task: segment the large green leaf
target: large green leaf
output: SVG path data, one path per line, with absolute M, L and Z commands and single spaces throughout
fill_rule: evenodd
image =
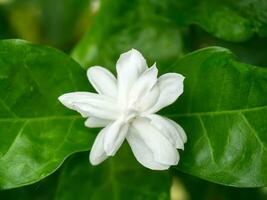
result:
M 266 169 L 267 159 L 266 153 L 267 107 L 267 73 L 266 69 L 248 65 L 237 62 L 229 51 L 221 48 L 208 48 L 186 56 L 166 71 L 174 71 L 186 75 L 185 92 L 178 102 L 166 109 L 162 113 L 174 119 L 184 127 L 188 135 L 188 143 L 178 168 L 183 171 L 211 181 L 227 185 L 242 187 L 253 187 L 267 185 Z M 16 187 L 37 181 L 55 171 L 67 156 L 74 152 L 88 150 L 94 136 L 83 125 L 83 120 L 58 104 L 57 97 L 65 92 L 81 90 L 86 90 L 88 84 L 83 71 L 76 63 L 63 54 L 50 48 L 39 46 L 16 40 L 0 42 L 0 84 L 1 88 L 0 93 L 0 132 L 2 136 L 0 150 L 0 188 L 9 188 Z M 121 159 L 122 163 L 127 159 Z
M 35 45 L 19 40 L 8 40 L 0 42 L 0 139 L 0 188 L 12 188 L 35 182 L 41 179 L 55 171 L 67 156 L 75 152 L 89 149 L 94 136 L 91 130 L 86 129 L 83 124 L 83 120 L 77 115 L 60 105 L 57 99 L 61 94 L 72 91 L 80 91 L 89 89 L 89 84 L 86 79 L 85 71 L 74 61 L 66 55 L 54 49 L 42 46 Z
M 66 163 L 60 176 L 56 199 L 59 200 L 74 200 L 72 199 L 81 200 L 87 199 L 100 200 L 104 200 L 108 199 L 113 200 L 144 200 L 169 200 L 170 184 L 170 179 L 168 171 L 162 172 L 152 171 L 145 168 L 137 163 L 129 149 L 122 148 L 115 157 L 111 158 L 98 166 L 91 166 L 88 161 L 88 153 L 80 154 L 76 155 Z
M 118 0 L 113 1 L 103 0 L 94 22 L 79 44 L 77 45 L 72 54 L 74 58 L 86 68 L 90 65 L 101 65 L 109 67 L 114 66 L 116 60 L 121 53 L 127 51 L 132 48 L 136 48 L 144 53 L 149 62 L 150 61 L 154 62 L 156 60 L 163 65 L 169 65 L 181 55 L 182 49 L 182 42 L 180 32 L 175 25 L 165 18 L 158 15 L 157 10 L 150 1 L 136 0 L 132 1 Z
M 188 143 L 185 147 L 185 151 L 181 156 L 182 160 L 178 166 L 178 169 L 201 178 L 226 185 L 242 187 L 257 187 L 267 185 L 267 74 L 267 69 L 243 64 L 235 60 L 233 55 L 226 49 L 213 47 L 215 48 L 206 48 L 188 55 L 179 61 L 166 71 L 173 71 L 181 73 L 186 77 L 184 93 L 180 99 L 174 104 L 162 112 L 175 120 L 183 126 L 188 136 Z

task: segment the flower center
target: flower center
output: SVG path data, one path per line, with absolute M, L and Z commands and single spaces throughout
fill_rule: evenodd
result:
M 130 122 L 137 116 L 138 116 L 139 113 L 134 106 L 128 106 L 122 109 L 121 117 L 126 123 Z

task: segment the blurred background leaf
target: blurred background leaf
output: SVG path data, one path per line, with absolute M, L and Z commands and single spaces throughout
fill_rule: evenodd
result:
M 198 0 L 178 1 L 172 0 L 170 1 L 166 1 L 164 14 L 168 17 L 174 20 L 179 25 L 187 26 L 190 24 L 196 24 L 203 28 L 204 30 L 221 39 L 234 42 L 238 42 L 245 41 L 252 37 L 255 34 L 266 37 L 267 23 L 267 17 L 266 13 L 267 7 L 267 2 L 264 0 L 241 0 L 237 1 L 231 0 Z
M 265 44 L 267 43 L 267 38 L 262 38 L 258 36 L 255 36 L 246 41 L 237 43 L 230 42 L 219 39 L 212 36 L 199 28 L 195 26 L 190 26 L 187 33 L 184 38 L 185 48 L 189 52 L 202 48 L 212 46 L 222 46 L 231 50 L 242 62 L 258 66 L 265 67 L 267 66 L 267 49 Z
M 206 46 L 221 45 L 231 49 L 241 60 L 255 65 L 266 66 L 267 60 L 266 51 L 264 47 L 266 34 L 266 0 L 249 0 L 233 1 L 229 0 L 217 1 L 204 0 L 198 1 L 194 0 L 184 1 L 166 0 L 162 1 L 152 0 L 136 0 L 132 2 L 117 0 L 113 1 L 105 0 L 61 0 L 57 1 L 47 0 L 3 0 L 0 4 L 0 14 L 1 18 L 0 29 L 0 38 L 12 38 L 17 37 L 31 41 L 57 47 L 66 52 L 70 51 L 80 39 L 87 28 L 88 32 L 74 49 L 73 54 L 74 58 L 85 66 L 100 64 L 108 66 L 113 65 L 120 53 L 131 48 L 137 48 L 147 55 L 150 62 L 157 60 L 158 64 L 169 65 L 183 54 Z M 261 50 L 256 54 L 252 51 L 256 46 Z M 261 37 L 255 36 L 255 32 Z
M 244 16 L 243 16 L 236 10 L 232 8 L 231 4 L 224 0 L 221 1 L 219 0 L 214 1 L 210 0 L 202 0 L 176 1 L 172 0 L 172 4 L 165 10 L 166 16 L 174 20 L 178 24 L 183 26 L 187 26 L 191 24 L 196 24 L 203 28 L 204 30 L 217 37 L 226 40 L 230 41 L 237 42 L 243 41 L 248 39 L 254 34 L 252 22 Z
M 172 63 L 174 59 L 182 55 L 182 48 L 183 44 L 181 38 L 179 29 L 169 19 L 157 15 L 157 11 L 153 4 L 149 1 L 136 0 L 132 1 L 117 0 L 113 1 L 103 0 L 94 22 L 81 41 L 74 50 L 72 56 L 86 68 L 90 65 L 102 65 L 110 67 L 115 65 L 115 61 L 120 53 L 128 50 L 134 48 L 141 50 L 149 61 L 153 61 L 157 60 L 161 65 L 168 65 Z
M 4 11 L 6 20 L 9 22 L 8 26 L 10 26 L 17 37 L 30 41 L 44 44 L 48 44 L 67 51 L 74 45 L 90 23 L 90 19 L 93 14 L 90 0 L 56 0 L 58 1 L 50 0 L 12 0 L 0 6 Z
M 243 60 L 256 65 L 265 66 L 267 62 L 266 49 L 264 46 L 266 39 L 255 36 L 255 32 L 264 37 L 265 28 L 267 25 L 266 19 L 264 22 L 264 14 L 266 3 L 261 1 L 262 7 L 258 6 L 255 2 L 241 4 L 234 1 L 214 1 L 206 0 L 198 1 L 194 0 L 186 1 L 176 1 L 136 0 L 133 2 L 119 0 L 113 1 L 102 0 L 100 4 L 99 12 L 96 15 L 95 19 L 82 39 L 72 52 L 73 57 L 86 68 L 93 65 L 114 66 L 117 57 L 120 53 L 132 48 L 136 48 L 142 51 L 147 57 L 150 62 L 157 60 L 159 65 L 168 65 L 174 62 L 176 58 L 188 52 L 207 46 L 216 45 L 221 45 L 229 48 Z M 260 17 L 252 17 L 250 13 L 246 12 L 250 4 L 257 12 L 262 13 Z M 252 49 L 256 46 L 261 49 L 260 53 L 255 54 Z

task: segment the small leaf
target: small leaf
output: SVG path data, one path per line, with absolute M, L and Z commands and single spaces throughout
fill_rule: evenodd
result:
M 84 128 L 84 121 L 77 115 L 62 106 L 57 99 L 61 95 L 67 92 L 76 91 L 86 91 L 89 86 L 85 71 L 81 69 L 79 65 L 66 55 L 54 49 L 29 43 L 21 40 L 7 40 L 0 42 L 0 139 L 0 188 L 2 189 L 18 187 L 38 181 L 55 171 L 60 165 L 66 157 L 75 152 L 89 149 L 94 136 L 91 130 Z
M 66 163 L 60 176 L 58 188 L 56 196 L 56 200 L 71 200 L 75 199 L 80 200 L 89 199 L 100 200 L 104 199 L 115 200 L 134 200 L 138 199 L 153 200 L 166 200 L 170 199 L 169 195 L 170 187 L 170 178 L 168 172 L 151 171 L 138 164 L 136 160 L 133 157 L 131 152 L 123 150 L 127 149 L 122 149 L 115 157 L 111 158 L 98 166 L 91 166 L 88 162 L 88 153 L 82 153 L 73 157 Z M 80 184 L 74 184 L 76 183 L 82 183 Z
M 167 70 L 181 73 L 186 77 L 184 93 L 177 102 L 162 112 L 182 125 L 186 131 L 188 138 L 188 142 L 185 146 L 185 150 L 181 157 L 182 159 L 177 168 L 182 171 L 210 181 L 227 185 L 241 187 L 258 187 L 267 185 L 267 94 L 267 69 L 244 64 L 235 60 L 233 55 L 228 50 L 217 47 L 213 47 L 200 50 L 186 56 L 177 62 L 177 63 Z

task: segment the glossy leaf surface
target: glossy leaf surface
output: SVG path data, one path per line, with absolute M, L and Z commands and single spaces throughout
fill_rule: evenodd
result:
M 181 73 L 186 77 L 184 94 L 176 103 L 161 112 L 174 119 L 184 127 L 188 136 L 188 143 L 185 147 L 185 151 L 181 156 L 182 159 L 177 168 L 183 171 L 208 180 L 226 185 L 241 187 L 254 187 L 267 185 L 267 113 L 267 69 L 243 64 L 235 60 L 234 56 L 226 49 L 214 47 L 200 50 L 186 56 L 180 60 L 166 71 L 173 71 Z
M 266 151 L 267 95 L 267 73 L 266 69 L 239 63 L 228 50 L 217 47 L 200 50 L 188 55 L 166 70 L 160 66 L 160 72 L 179 72 L 185 76 L 185 92 L 175 104 L 162 111 L 163 114 L 174 119 L 184 127 L 188 136 L 188 142 L 181 156 L 181 160 L 177 168 L 185 172 L 213 182 L 240 187 L 255 187 L 267 185 L 266 166 L 267 162 Z M 1 107 L 0 134 L 3 135 L 1 142 L 0 174 L 1 188 L 7 188 L 16 187 L 37 181 L 51 173 L 57 168 L 68 155 L 74 152 L 89 149 L 94 134 L 83 126 L 83 120 L 59 104 L 57 98 L 60 94 L 71 91 L 85 90 L 89 85 L 84 75 L 84 71 L 79 69 L 79 65 L 63 54 L 50 48 L 34 45 L 17 40 L 13 41 L 4 41 L 0 43 L 1 81 Z M 13 59 L 9 59 L 8 55 L 18 55 Z M 120 160 L 127 163 L 127 159 Z M 59 65 L 64 67 L 54 67 Z
M 67 156 L 75 152 L 88 150 L 94 137 L 91 130 L 86 129 L 80 116 L 62 106 L 57 99 L 61 94 L 75 90 L 85 91 L 89 89 L 89 84 L 86 78 L 85 71 L 74 61 L 64 54 L 54 49 L 42 46 L 35 45 L 19 40 L 7 40 L 0 42 L 0 148 L 0 188 L 12 188 L 35 182 L 41 179 L 55 171 Z

